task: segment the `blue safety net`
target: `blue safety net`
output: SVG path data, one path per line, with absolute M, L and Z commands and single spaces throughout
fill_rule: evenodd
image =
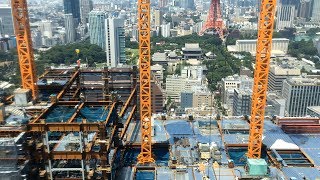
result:
M 168 165 L 169 157 L 169 153 L 168 148 L 154 148 L 152 152 L 155 156 L 155 162 L 157 165 L 166 166 Z M 131 166 L 136 164 L 137 162 L 137 158 L 140 152 L 141 152 L 140 148 L 134 148 L 126 150 L 124 157 L 124 166 Z
M 67 122 L 75 112 L 77 110 L 73 107 L 65 106 L 56 106 L 43 118 L 45 118 L 47 123 L 54 122 Z
M 80 115 L 76 118 L 76 122 L 81 122 L 83 118 L 87 120 L 87 122 L 98 122 L 105 121 L 109 113 L 109 109 L 107 107 L 107 109 L 103 106 L 84 106 L 80 111 Z
M 153 171 L 141 170 L 137 170 L 136 175 L 136 180 L 154 180 L 155 178 L 155 172 Z

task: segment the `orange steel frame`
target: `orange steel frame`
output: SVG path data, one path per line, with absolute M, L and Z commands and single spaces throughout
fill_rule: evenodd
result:
M 141 152 L 138 157 L 138 163 L 142 164 L 155 162 L 152 156 L 151 131 L 151 90 L 150 79 L 151 75 L 150 68 L 151 59 L 150 56 L 150 48 L 151 50 L 150 43 L 150 0 L 138 0 L 138 15 L 139 37 L 139 55 L 140 77 L 140 107 L 141 129 L 142 136 L 141 141 Z
M 271 52 L 273 30 L 274 28 L 274 21 L 276 5 L 276 0 L 262 0 L 259 22 L 258 27 L 258 36 L 256 56 L 256 62 L 254 74 L 254 83 L 252 97 L 252 105 L 250 125 L 250 129 L 248 149 L 248 158 L 260 158 L 261 156 L 262 137 L 263 131 L 265 109 L 266 105 L 267 93 L 268 77 Z
M 31 38 L 29 19 L 27 5 L 27 0 L 11 0 L 12 12 L 13 19 L 15 31 L 19 61 L 21 76 L 22 84 L 22 88 L 26 89 L 30 89 L 32 92 L 33 100 L 37 99 L 37 86 L 36 84 L 37 80 L 34 61 L 34 57 Z

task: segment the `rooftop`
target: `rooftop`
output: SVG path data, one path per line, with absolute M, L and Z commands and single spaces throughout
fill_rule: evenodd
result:
M 306 85 L 313 86 L 320 86 L 320 80 L 318 79 L 307 78 L 297 77 L 292 77 L 294 78 L 287 79 L 287 82 L 292 85 L 297 86 L 308 86 Z

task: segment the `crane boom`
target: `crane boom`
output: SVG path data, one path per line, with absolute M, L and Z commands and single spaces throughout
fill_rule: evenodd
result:
M 21 74 L 22 88 L 26 89 L 30 89 L 32 92 L 33 99 L 37 99 L 37 86 L 36 84 L 37 80 L 34 61 L 34 54 L 32 46 L 29 19 L 27 5 L 27 0 L 11 0 L 12 12 L 13 19 L 16 38 L 17 46 L 17 54 L 18 52 L 20 70 Z
M 256 159 L 261 157 L 261 151 L 263 130 L 265 109 L 266 105 L 267 93 L 268 77 L 271 52 L 273 30 L 274 28 L 274 21 L 276 5 L 276 0 L 262 0 L 258 28 L 258 36 L 256 54 L 256 61 L 254 73 L 254 82 L 252 96 L 252 103 L 250 125 L 250 130 L 248 148 L 248 158 L 252 158 Z
M 151 65 L 150 51 L 151 47 L 150 46 L 150 0 L 138 0 L 138 15 L 139 37 L 139 51 L 140 85 L 140 105 L 141 131 L 142 135 L 141 142 L 141 152 L 138 157 L 138 163 L 142 164 L 155 162 L 152 156 L 151 131 L 151 86 L 150 82 L 151 74 L 150 63 Z

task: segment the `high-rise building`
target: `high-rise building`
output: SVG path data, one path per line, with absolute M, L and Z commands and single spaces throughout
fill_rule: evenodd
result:
M 160 10 L 154 10 L 154 25 L 156 26 L 160 26 L 162 23 L 162 18 L 163 20 L 162 13 Z
M 234 89 L 233 107 L 233 116 L 237 116 L 250 115 L 251 107 L 251 102 L 252 90 L 250 89 Z
M 89 20 L 88 20 L 89 18 L 89 14 L 91 10 L 92 12 L 93 7 L 93 3 L 92 0 L 80 0 L 80 7 L 81 23 L 83 24 L 87 24 Z
M 139 38 L 139 36 L 138 26 L 137 25 L 133 25 L 132 30 L 132 38 L 136 40 L 137 42 Z
M 188 9 L 192 10 L 195 9 L 194 0 L 180 0 L 180 7 L 185 8 L 183 9 Z
M 312 15 L 311 20 L 314 21 L 319 22 L 320 20 L 320 1 L 318 0 L 314 0 L 313 3 Z
M 164 38 L 170 37 L 170 23 L 165 24 L 161 25 L 161 33 L 162 37 L 166 37 Z
M 268 90 L 271 91 L 276 91 L 281 92 L 282 88 L 283 82 L 285 79 L 290 78 L 296 76 L 300 76 L 301 74 L 301 73 L 300 69 L 292 67 L 283 67 L 276 65 L 272 65 L 270 68 L 268 80 Z
M 6 35 L 14 35 L 14 28 L 12 16 L 11 7 L 7 5 L 0 5 L 0 15 L 2 28 L 0 28 L 2 37 L 3 36 Z
M 293 78 L 285 80 L 283 84 L 282 95 L 286 100 L 286 107 L 285 109 L 288 116 L 298 117 L 303 116 L 305 116 L 307 111 L 307 107 L 312 106 L 320 106 L 320 80 L 318 79 L 317 79 L 299 77 L 297 78 Z
M 295 6 L 293 5 L 286 5 L 280 4 L 277 8 L 277 17 L 276 26 L 277 30 L 281 30 L 285 28 L 289 28 L 293 26 L 293 22 L 295 13 Z
M 312 14 L 312 0 L 301 0 L 299 5 L 298 8 L 298 17 L 305 18 L 310 18 Z
M 75 22 L 75 26 L 77 26 L 80 22 L 80 4 L 79 0 L 63 0 L 64 6 L 64 14 L 72 14 Z
M 159 0 L 158 4 L 159 8 L 162 8 L 167 6 L 168 2 L 168 0 Z
M 34 30 L 31 35 L 32 37 L 33 48 L 37 48 L 36 49 L 42 46 L 42 42 L 41 33 L 39 30 Z
M 48 20 L 45 20 L 41 21 L 39 25 L 39 29 L 43 37 L 52 38 L 53 34 L 52 33 L 52 21 Z
M 0 18 L 0 37 L 3 35 L 4 29 L 2 18 Z
M 105 49 L 106 44 L 105 41 L 105 23 L 106 15 L 104 12 L 100 11 L 91 11 L 89 14 L 89 27 L 90 43 L 92 44 L 96 44 L 102 48 L 103 49 Z
M 66 43 L 71 43 L 75 41 L 76 33 L 74 26 L 73 14 L 72 16 L 72 14 L 65 14 L 65 25 L 66 39 Z
M 107 18 L 109 19 L 105 19 L 105 36 L 106 48 L 107 60 L 107 64 L 112 67 L 116 67 L 119 63 L 123 63 L 122 64 L 126 63 L 125 48 L 125 37 L 124 24 L 124 20 L 119 18 Z

